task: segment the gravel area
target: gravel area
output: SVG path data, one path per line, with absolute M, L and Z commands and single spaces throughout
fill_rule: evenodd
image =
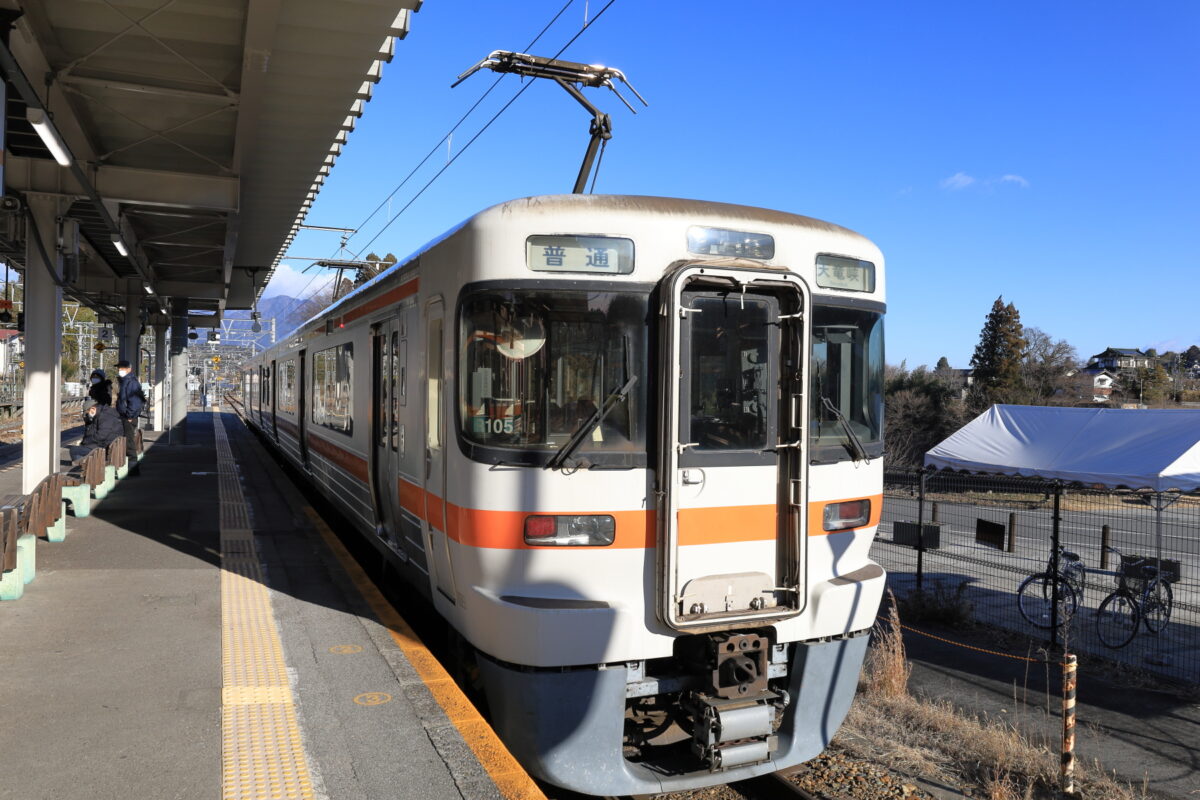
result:
M 789 776 L 794 783 L 815 794 L 834 800 L 934 800 L 933 796 L 923 790 L 913 781 L 872 763 L 856 759 L 836 751 L 826 751 L 817 758 L 805 763 L 801 768 Z
M 918 787 L 916 783 L 886 769 L 835 751 L 827 751 L 788 776 L 792 782 L 825 800 L 936 800 L 934 796 Z M 657 796 L 655 800 L 759 800 L 752 791 L 736 784 L 711 787 L 706 789 Z

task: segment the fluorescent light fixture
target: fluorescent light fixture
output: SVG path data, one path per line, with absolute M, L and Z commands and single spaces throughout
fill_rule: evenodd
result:
M 57 163 L 62 166 L 71 166 L 71 156 L 62 138 L 43 109 L 29 107 L 26 111 L 26 119 L 32 126 L 50 152 Z
M 146 294 L 151 295 L 154 293 L 150 283 L 144 281 L 143 287 Z
M 129 257 L 129 252 L 122 238 L 119 234 L 112 234 L 110 238 L 118 253 L 123 257 Z

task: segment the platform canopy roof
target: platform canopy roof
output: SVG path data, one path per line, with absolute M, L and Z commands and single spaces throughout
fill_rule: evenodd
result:
M 82 232 L 81 273 L 66 292 L 103 305 L 124 306 L 130 297 L 141 297 L 154 311 L 173 298 L 186 298 L 193 310 L 249 309 L 271 276 L 338 157 L 421 0 L 0 0 L 0 29 L 7 31 L 5 67 L 7 135 L 3 183 L 10 198 L 34 193 L 60 195 Z M 20 268 L 25 256 L 22 228 L 10 208 L 0 219 L 0 254 Z M 32 125 L 45 112 L 70 151 L 71 166 L 61 166 Z M 117 233 L 129 256 L 120 255 L 113 238 Z
M 1200 410 L 1106 409 L 995 405 L 925 454 L 926 466 L 975 472 L 998 473 L 1138 489 L 1191 491 L 1200 488 Z

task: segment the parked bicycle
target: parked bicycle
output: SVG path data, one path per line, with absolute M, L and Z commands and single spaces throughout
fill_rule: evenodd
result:
M 1031 575 L 1022 582 L 1018 590 L 1018 607 L 1025 620 L 1036 627 L 1050 629 L 1054 623 L 1054 597 L 1058 598 L 1057 624 L 1060 628 L 1070 622 L 1083 598 L 1086 569 L 1079 555 L 1066 549 L 1060 545 L 1058 549 L 1058 563 L 1056 572 L 1053 550 L 1047 564 L 1045 571 Z
M 1173 609 L 1173 593 L 1168 576 L 1156 564 L 1154 559 L 1146 557 L 1134 559 L 1125 557 L 1117 548 L 1106 545 L 1105 549 L 1118 555 L 1119 563 L 1115 576 L 1117 588 L 1101 602 L 1096 619 L 1097 634 L 1104 645 L 1113 649 L 1124 647 L 1133 639 L 1141 622 L 1149 632 L 1157 633 L 1165 628 Z

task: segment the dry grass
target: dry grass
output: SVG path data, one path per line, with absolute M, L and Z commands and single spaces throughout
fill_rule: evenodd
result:
M 899 619 L 899 614 L 894 594 L 888 590 L 889 608 L 887 623 L 877 623 L 873 632 L 872 645 L 868 651 L 863 674 L 864 690 L 878 697 L 891 698 L 908 696 L 908 681 L 911 674 L 911 664 L 907 662 Z
M 1036 720 L 994 720 L 965 714 L 948 703 L 915 698 L 906 691 L 911 670 L 900 634 L 898 613 L 893 601 L 886 622 L 878 627 L 866 662 L 857 699 L 835 744 L 851 755 L 881 763 L 900 772 L 971 789 L 975 796 L 998 800 L 1046 800 L 1059 797 L 1059 758 L 1055 719 L 1048 719 L 1049 729 L 1037 730 Z M 1081 796 L 1109 800 L 1145 800 L 1146 792 L 1113 779 L 1098 765 L 1076 764 L 1076 786 Z

